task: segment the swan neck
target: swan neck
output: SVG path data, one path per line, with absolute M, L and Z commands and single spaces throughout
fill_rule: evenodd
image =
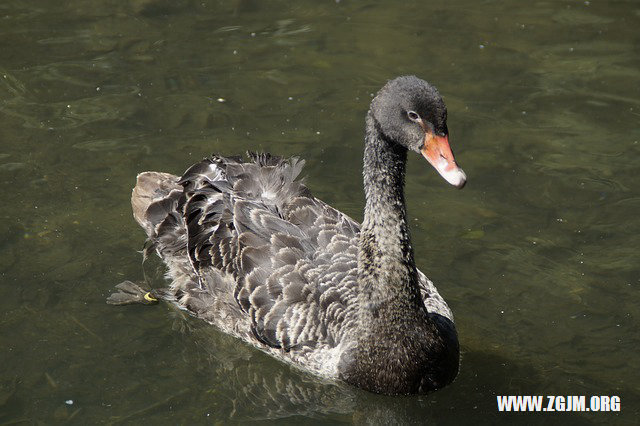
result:
M 358 266 L 361 295 L 364 305 L 377 308 L 400 309 L 406 311 L 408 305 L 413 305 L 413 310 L 424 306 L 419 294 L 417 274 L 407 220 L 404 192 L 404 181 L 407 151 L 404 147 L 386 138 L 379 129 L 371 112 L 368 113 L 363 173 L 366 202 L 364 218 L 360 238 L 360 251 L 358 259 Z

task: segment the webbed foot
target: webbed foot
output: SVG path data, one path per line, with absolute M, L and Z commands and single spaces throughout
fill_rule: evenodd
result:
M 120 283 L 115 286 L 119 291 L 110 295 L 106 300 L 106 304 L 115 305 L 142 304 L 149 305 L 158 303 L 159 295 L 155 290 L 147 290 L 132 282 L 127 280 Z

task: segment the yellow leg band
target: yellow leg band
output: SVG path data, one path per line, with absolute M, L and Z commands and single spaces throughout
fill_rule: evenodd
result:
M 150 292 L 148 292 L 144 295 L 144 299 L 150 302 L 157 302 L 158 300 L 152 296 Z

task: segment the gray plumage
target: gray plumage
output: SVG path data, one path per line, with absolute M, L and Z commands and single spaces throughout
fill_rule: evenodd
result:
M 446 134 L 446 109 L 436 89 L 416 77 L 401 77 L 388 83 L 377 95 L 367 115 L 364 164 L 366 204 L 363 226 L 315 197 L 304 184 L 296 180 L 305 162 L 296 158 L 285 159 L 267 154 L 249 154 L 248 160 L 214 155 L 190 167 L 181 177 L 149 171 L 139 175 L 132 196 L 133 216 L 146 232 L 151 243 L 168 268 L 169 288 L 152 291 L 153 296 L 167 301 L 274 356 L 320 376 L 339 379 L 374 392 L 389 394 L 422 393 L 442 387 L 454 379 L 458 369 L 459 348 L 451 312 L 431 282 L 415 266 L 406 217 L 403 189 L 407 150 L 426 149 L 427 136 Z M 420 124 L 407 118 L 408 111 L 420 114 Z M 112 296 L 117 305 L 127 298 L 120 293 Z

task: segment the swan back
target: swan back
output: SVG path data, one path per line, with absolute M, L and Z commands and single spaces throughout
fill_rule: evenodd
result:
M 312 196 L 306 186 L 296 180 L 304 163 L 296 159 L 285 160 L 266 154 L 252 154 L 248 163 L 239 158 L 214 156 L 191 166 L 182 177 L 151 172 L 141 174 L 133 194 L 134 215 L 169 267 L 172 300 L 180 307 L 280 357 L 292 361 L 304 359 L 310 368 L 323 375 L 336 376 L 337 351 L 347 331 L 354 329 L 357 288 L 357 246 L 359 227 L 355 221 Z

